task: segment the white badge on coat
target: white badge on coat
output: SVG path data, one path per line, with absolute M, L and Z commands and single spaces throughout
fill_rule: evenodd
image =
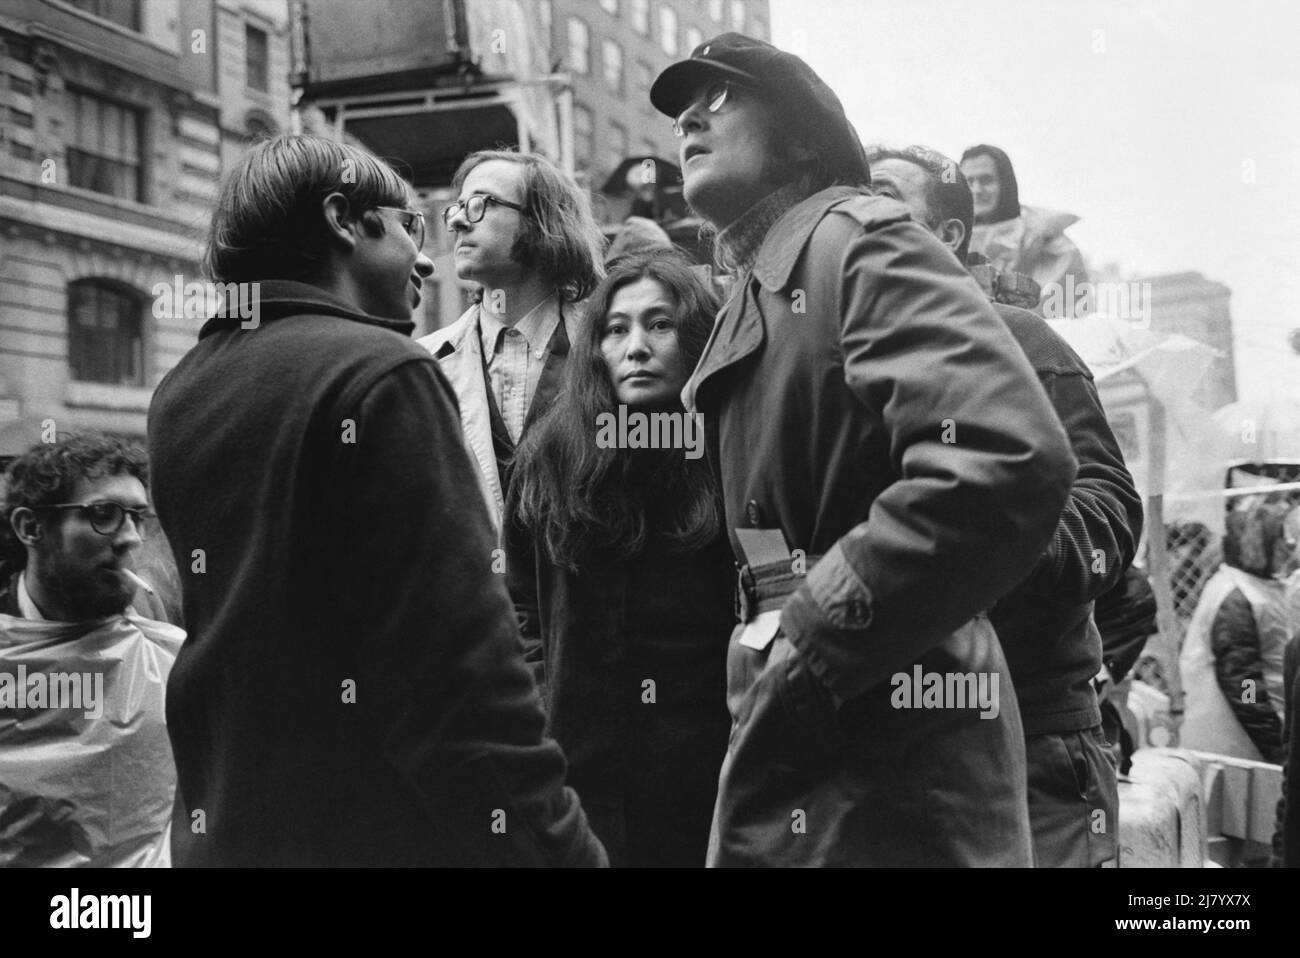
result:
M 761 651 L 770 644 L 779 630 L 780 624 L 781 610 L 777 609 L 761 613 L 754 619 L 746 625 L 738 641 L 743 646 Z

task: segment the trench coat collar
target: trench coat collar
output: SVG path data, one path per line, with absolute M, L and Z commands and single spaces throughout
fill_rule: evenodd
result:
M 750 274 L 738 278 L 728 301 L 720 313 L 696 368 L 684 387 L 680 398 L 688 411 L 695 412 L 700 389 L 706 380 L 719 371 L 738 362 L 759 349 L 765 340 L 764 319 L 760 310 L 745 307 L 750 276 L 770 292 L 779 293 L 788 286 L 797 264 L 816 227 L 830 209 L 844 200 L 861 195 L 861 191 L 850 187 L 832 187 L 808 197 L 787 211 L 771 228 L 762 243 Z
M 817 225 L 835 203 L 861 194 L 860 190 L 849 187 L 831 187 L 808 197 L 787 211 L 771 228 L 762 243 L 752 271 L 753 276 L 770 292 L 779 292 L 787 287 L 799 257 Z

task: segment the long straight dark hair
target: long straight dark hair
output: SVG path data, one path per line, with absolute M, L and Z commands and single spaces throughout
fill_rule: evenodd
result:
M 596 552 L 625 559 L 643 550 L 652 527 L 674 552 L 692 552 L 710 543 L 722 524 L 716 484 L 705 458 L 687 459 L 680 450 L 630 450 L 597 446 L 597 416 L 617 411 L 618 402 L 601 349 L 606 316 L 615 293 L 625 285 L 647 278 L 660 283 L 674 300 L 676 332 L 686 370 L 693 370 L 707 341 L 719 303 L 685 257 L 674 250 L 655 249 L 622 257 L 609 265 L 608 273 L 584 306 L 585 318 L 566 365 L 564 389 L 547 415 L 524 437 L 514 463 L 507 517 L 515 529 L 530 532 L 554 564 L 575 571 Z

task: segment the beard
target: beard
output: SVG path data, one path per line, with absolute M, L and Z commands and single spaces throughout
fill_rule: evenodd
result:
M 134 595 L 134 588 L 118 577 L 104 574 L 99 566 L 88 569 L 74 562 L 60 546 L 48 557 L 41 570 L 41 583 L 54 601 L 72 615 L 72 621 L 95 619 L 121 614 L 128 608 Z

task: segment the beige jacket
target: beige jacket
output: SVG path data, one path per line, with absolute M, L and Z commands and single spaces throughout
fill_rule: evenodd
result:
M 466 448 L 477 466 L 480 488 L 499 536 L 503 520 L 505 491 L 498 470 L 492 441 L 489 400 L 483 374 L 483 354 L 478 319 L 479 305 L 474 304 L 453 323 L 418 340 L 435 358 L 454 389 L 457 398 Z M 570 304 L 563 304 L 561 315 L 569 341 L 573 341 L 578 332 L 579 312 Z

